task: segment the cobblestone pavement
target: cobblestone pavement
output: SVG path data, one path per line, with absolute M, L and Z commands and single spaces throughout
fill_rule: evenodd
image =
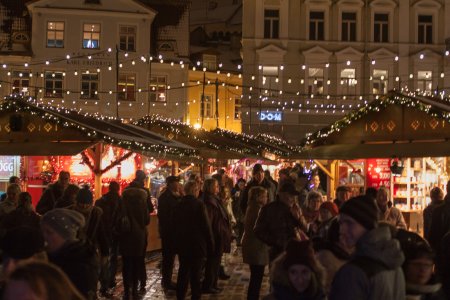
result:
M 246 299 L 246 293 L 250 275 L 248 265 L 242 263 L 241 249 L 234 246 L 232 253 L 228 255 L 227 273 L 232 277 L 228 280 L 220 280 L 218 285 L 224 289 L 220 294 L 214 295 L 203 295 L 201 299 L 226 299 L 235 300 Z M 144 300 L 157 299 L 176 299 L 175 291 L 170 291 L 165 294 L 161 286 L 161 278 L 159 264 L 161 257 L 159 253 L 150 256 L 147 265 L 147 272 L 148 276 L 147 285 L 147 293 L 140 298 Z M 121 299 L 123 292 L 122 279 L 121 274 L 118 274 L 117 278 L 118 286 L 114 289 L 112 298 L 98 298 L 101 299 Z M 269 283 L 268 270 L 266 269 L 266 276 L 264 276 L 263 283 L 261 290 L 261 296 L 267 295 L 269 290 Z M 177 269 L 174 273 L 173 281 L 176 282 L 176 277 Z M 185 299 L 190 299 L 188 290 L 188 297 Z M 175 270 L 178 266 L 176 262 Z

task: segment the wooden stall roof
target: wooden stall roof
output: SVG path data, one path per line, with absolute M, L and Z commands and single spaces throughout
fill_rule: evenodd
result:
M 333 124 L 316 132 L 304 140 L 302 150 L 297 158 L 324 159 L 334 159 L 379 158 L 404 157 L 447 156 L 450 152 L 450 105 L 441 99 L 435 99 L 431 97 L 415 97 L 395 92 L 390 93 L 358 110 L 352 112 Z
M 140 131 L 131 126 L 109 118 L 85 114 L 77 111 L 41 105 L 33 100 L 26 100 L 20 97 L 9 97 L 0 106 L 0 143 L 1 147 L 0 154 L 9 155 L 38 155 L 42 154 L 53 155 L 74 155 L 94 144 L 101 142 L 137 152 L 150 153 L 157 157 L 169 157 L 180 158 L 197 156 L 197 152 L 188 146 L 167 139 L 154 133 Z

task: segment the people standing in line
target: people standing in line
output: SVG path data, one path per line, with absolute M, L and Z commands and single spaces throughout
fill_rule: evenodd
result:
M 388 192 L 387 188 L 382 186 L 378 189 L 376 201 L 378 207 L 379 213 L 378 217 L 379 221 L 384 221 L 391 224 L 397 228 L 403 229 L 407 229 L 406 223 L 402 214 L 400 210 L 393 206 L 388 208 L 388 200 L 389 202 Z
M 175 257 L 176 255 L 174 247 L 175 240 L 174 239 L 174 228 L 176 223 L 174 219 L 173 220 L 176 205 L 180 200 L 182 196 L 180 193 L 180 188 L 181 186 L 179 177 L 175 176 L 168 176 L 166 179 L 166 190 L 158 197 L 158 206 L 159 233 L 161 238 L 162 258 L 161 271 L 162 277 L 161 284 L 164 290 L 175 290 L 176 286 L 172 281 L 172 277 Z
M 67 188 L 64 191 L 61 197 L 56 200 L 54 208 L 66 208 L 71 206 L 75 204 L 75 200 L 78 193 L 80 189 L 77 185 L 73 184 L 69 184 Z
M 276 188 L 273 183 L 264 178 L 264 171 L 261 164 L 256 163 L 253 167 L 252 172 L 252 178 L 250 182 L 248 182 L 242 194 L 242 197 L 240 201 L 241 211 L 244 215 L 247 207 L 248 197 L 248 193 L 251 188 L 255 186 L 260 186 L 266 188 L 268 192 L 268 198 L 269 202 L 275 201 Z
M 131 294 L 133 298 L 137 298 L 140 292 L 145 292 L 146 281 L 144 281 L 144 272 L 146 278 L 146 273 L 145 256 L 147 244 L 147 232 L 146 227 L 150 221 L 150 216 L 148 210 L 147 197 L 148 195 L 144 189 L 139 187 L 127 187 L 122 194 L 122 204 L 120 207 L 120 212 L 116 227 L 119 231 L 118 242 L 119 240 L 119 249 L 122 256 L 122 270 L 124 289 L 124 300 L 129 299 L 131 289 Z
M 175 249 L 179 258 L 179 265 L 176 289 L 177 299 L 181 300 L 185 299 L 189 282 L 191 289 L 191 300 L 197 300 L 201 298 L 201 282 L 202 272 L 206 259 L 214 250 L 214 242 L 211 227 L 204 202 L 198 199 L 200 188 L 196 182 L 192 181 L 188 181 L 183 188 L 185 194 L 182 198 L 176 205 L 174 209 L 173 221 L 175 223 L 173 232 L 175 244 Z
M 65 190 L 69 185 L 70 179 L 70 173 L 66 171 L 61 171 L 58 176 L 58 180 L 54 183 L 48 185 L 48 186 L 42 195 L 36 207 L 36 212 L 42 215 L 51 210 L 55 207 L 56 202 L 63 194 Z
M 308 194 L 304 209 L 302 210 L 307 226 L 307 232 L 310 237 L 315 236 L 318 231 L 318 227 L 320 223 L 319 220 L 319 209 L 323 201 L 322 195 L 318 192 L 313 190 L 308 193 Z
M 313 174 L 311 179 L 310 181 L 310 185 L 309 187 L 310 191 L 314 191 L 318 192 L 322 195 L 326 195 L 326 193 L 323 189 L 321 185 L 320 177 L 319 174 L 315 173 L 316 174 Z
M 47 252 L 50 262 L 60 267 L 69 278 L 77 289 L 89 300 L 96 299 L 98 276 L 98 265 L 95 248 L 90 244 L 85 241 L 78 239 L 78 231 L 84 226 L 85 222 L 83 215 L 74 210 L 62 208 L 59 208 L 48 211 L 43 217 L 41 221 L 42 232 L 47 245 Z
M 101 220 L 107 246 L 108 250 L 108 258 L 101 264 L 100 281 L 101 286 L 100 291 L 104 296 L 108 296 L 108 289 L 116 287 L 115 277 L 117 272 L 118 258 L 118 242 L 117 233 L 114 229 L 119 212 L 119 205 L 121 205 L 120 187 L 119 183 L 115 181 L 111 181 L 108 188 L 108 192 L 95 202 L 95 206 L 96 206 L 102 209 L 103 213 Z
M 444 203 L 444 194 L 442 190 L 438 187 L 434 187 L 430 192 L 431 203 L 424 209 L 423 214 L 423 226 L 424 238 L 429 241 L 430 235 L 430 230 L 432 219 L 433 210 Z
M 218 293 L 222 290 L 218 286 L 218 277 L 221 260 L 223 252 L 229 253 L 231 250 L 231 242 L 232 236 L 228 217 L 226 212 L 222 207 L 218 198 L 219 188 L 218 182 L 213 178 L 205 180 L 203 190 L 203 200 L 206 207 L 209 219 L 211 223 L 212 232 L 215 246 L 211 254 L 207 258 L 205 268 L 205 277 L 203 283 L 203 293 L 214 294 Z
M 72 300 L 86 300 L 80 293 L 61 269 L 54 265 L 46 262 L 33 261 L 29 261 L 20 265 L 12 273 L 7 282 L 3 298 L 5 300 L 45 299 Z
M 21 189 L 19 185 L 15 183 L 8 185 L 6 195 L 7 195 L 6 199 L 0 203 L 0 219 L 2 218 L 16 209 L 18 204 L 19 196 L 21 192 Z
M 262 241 L 270 247 L 269 252 L 269 260 L 272 261 L 285 250 L 287 243 L 292 239 L 302 239 L 306 237 L 303 230 L 306 228 L 305 222 L 300 209 L 296 202 L 296 198 L 299 194 L 292 183 L 286 183 L 280 188 L 277 200 L 269 203 L 263 207 L 261 209 L 255 225 L 254 232 L 256 237 Z
M 239 178 L 233 190 L 232 191 L 232 203 L 233 215 L 235 216 L 236 222 L 235 230 L 236 236 L 236 242 L 237 246 L 241 246 L 241 241 L 244 229 L 244 217 L 245 213 L 242 212 L 240 206 L 241 194 L 245 188 L 246 184 L 245 180 L 243 178 Z
M 20 187 L 20 178 L 16 176 L 11 176 L 8 181 L 8 185 L 13 184 L 18 184 Z M 7 193 L 5 193 L 0 196 L 0 202 L 2 202 L 6 199 L 7 195 Z
M 39 228 L 40 224 L 40 216 L 34 212 L 31 196 L 28 192 L 20 192 L 19 196 L 17 208 L 8 214 L 4 216 L 0 224 L 1 229 L 5 231 L 17 227 L 22 227 Z
M 249 200 L 244 220 L 244 233 L 242 239 L 242 252 L 243 262 L 249 265 L 250 271 L 250 279 L 247 292 L 247 300 L 258 300 L 260 292 L 265 266 L 269 264 L 269 250 L 267 245 L 255 236 L 254 229 L 260 210 L 266 204 L 268 199 L 267 190 L 257 186 L 250 189 L 249 194 Z
M 319 221 L 317 230 L 315 236 L 316 236 L 322 239 L 327 239 L 329 230 L 331 226 L 334 222 L 337 222 L 337 216 L 339 212 L 339 210 L 335 203 L 334 203 L 330 201 L 326 201 L 321 204 L 319 210 Z
M 336 199 L 333 200 L 333 201 L 337 206 L 339 208 L 348 200 L 352 197 L 352 191 L 350 187 L 346 186 L 338 186 L 336 190 Z
M 323 300 L 327 299 L 324 289 L 325 273 L 323 268 L 315 258 L 313 249 L 310 241 L 301 241 L 291 240 L 288 244 L 285 252 L 273 262 L 271 277 L 272 292 L 263 300 Z
M 228 220 L 230 227 L 230 231 L 232 235 L 232 239 L 236 238 L 233 230 L 236 224 L 236 220 L 233 213 L 232 207 L 231 190 L 225 185 L 219 192 L 218 196 L 223 210 L 226 212 Z M 231 277 L 226 272 L 230 257 L 230 253 L 224 253 L 222 257 L 222 261 L 219 270 L 219 279 L 223 280 L 227 280 Z
M 378 220 L 376 204 L 368 196 L 360 196 L 349 199 L 340 209 L 339 224 L 340 237 L 347 248 L 356 248 L 349 262 L 339 269 L 334 278 L 329 296 L 329 300 L 354 299 L 393 299 L 400 300 L 405 299 L 405 286 L 403 273 L 401 267 L 404 261 L 404 257 L 397 240 L 392 239 L 390 229 L 386 226 L 378 226 Z
M 278 182 L 275 180 L 274 179 L 271 175 L 270 171 L 267 168 L 264 172 L 264 178 L 272 183 L 275 187 L 275 191 L 279 190 L 278 189 Z

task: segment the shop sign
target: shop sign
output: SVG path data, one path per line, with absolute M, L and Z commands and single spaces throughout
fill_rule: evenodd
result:
M 390 167 L 390 159 L 367 159 L 367 165 L 366 163 L 367 169 L 367 187 L 373 187 L 378 189 L 382 186 L 390 187 L 391 172 Z
M 261 112 L 259 117 L 261 121 L 280 122 L 282 121 L 282 112 L 271 111 L 267 111 L 265 112 Z
M 18 171 L 18 157 L 16 156 L 0 156 L 0 181 L 10 180 L 9 179 L 9 177 L 17 175 Z

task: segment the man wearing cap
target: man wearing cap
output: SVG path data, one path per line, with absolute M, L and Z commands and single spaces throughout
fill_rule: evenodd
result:
M 280 254 L 284 251 L 287 244 L 291 239 L 300 239 L 299 233 L 305 228 L 305 223 L 300 210 L 298 207 L 296 198 L 299 194 L 292 183 L 285 183 L 280 189 L 277 200 L 268 204 L 261 208 L 258 218 L 255 225 L 254 232 L 257 238 L 258 238 L 270 247 L 269 252 L 269 260 L 272 261 Z
M 172 278 L 175 255 L 174 244 L 174 240 L 173 236 L 175 231 L 174 226 L 176 222 L 173 218 L 175 208 L 181 198 L 180 192 L 181 188 L 179 176 L 168 176 L 166 179 L 166 189 L 160 196 L 158 199 L 158 210 L 159 230 L 162 248 L 162 265 L 161 267 L 162 279 L 161 283 L 163 288 L 167 290 L 170 289 L 174 290 L 176 287 L 172 282 Z
M 275 199 L 276 188 L 275 185 L 265 178 L 264 173 L 264 169 L 263 171 L 262 165 L 258 163 L 254 165 L 252 172 L 252 178 L 245 188 L 242 194 L 240 204 L 242 213 L 245 214 L 247 207 L 249 190 L 255 186 L 260 186 L 264 188 L 268 191 L 268 202 L 273 202 Z
M 339 220 L 339 226 L 340 239 L 346 247 L 355 249 L 351 259 L 336 274 L 333 281 L 329 297 L 330 300 L 353 299 L 393 299 L 400 300 L 405 299 L 405 281 L 401 267 L 404 260 L 404 256 L 397 239 L 392 239 L 390 229 L 386 226 L 378 226 L 378 212 L 375 202 L 371 198 L 364 196 L 359 196 L 350 199 L 341 206 Z

